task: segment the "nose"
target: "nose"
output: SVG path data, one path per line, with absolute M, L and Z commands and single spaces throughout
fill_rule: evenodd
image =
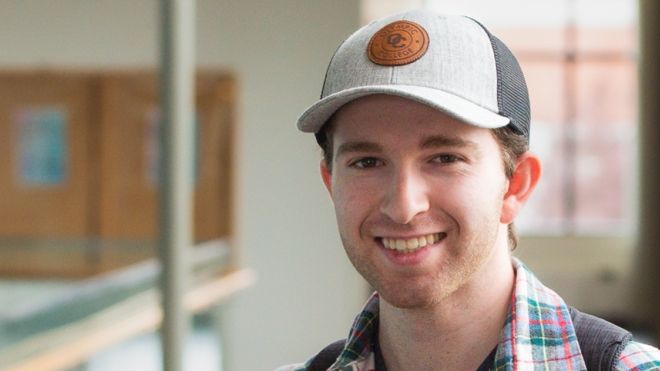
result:
M 414 169 L 401 169 L 391 176 L 391 181 L 386 186 L 386 192 L 380 207 L 380 211 L 387 216 L 394 222 L 401 224 L 408 224 L 419 214 L 426 212 L 429 208 L 428 190 L 423 177 Z

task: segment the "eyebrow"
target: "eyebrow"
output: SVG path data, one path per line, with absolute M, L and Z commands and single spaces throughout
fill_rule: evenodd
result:
M 421 141 L 420 148 L 425 149 L 443 147 L 451 147 L 466 148 L 475 149 L 479 147 L 475 142 L 456 137 L 440 136 L 432 136 L 425 138 Z
M 378 144 L 373 142 L 361 141 L 351 142 L 342 143 L 338 148 L 335 154 L 335 157 L 338 157 L 347 153 L 356 152 L 382 152 L 382 147 Z

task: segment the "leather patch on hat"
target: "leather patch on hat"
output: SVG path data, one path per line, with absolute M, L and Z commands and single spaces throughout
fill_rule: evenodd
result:
M 425 29 L 418 24 L 410 21 L 399 20 L 385 26 L 373 35 L 367 47 L 369 59 L 374 63 L 386 66 L 398 66 L 411 63 L 419 59 L 426 53 L 429 43 L 429 38 Z

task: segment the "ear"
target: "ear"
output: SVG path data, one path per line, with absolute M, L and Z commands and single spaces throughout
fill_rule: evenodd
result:
M 330 195 L 331 197 L 332 195 L 332 177 L 331 173 L 326 164 L 324 159 L 323 158 L 320 162 L 320 171 L 323 182 Z
M 511 178 L 508 183 L 508 188 L 503 199 L 502 209 L 500 222 L 504 224 L 510 224 L 514 219 L 520 210 L 532 193 L 541 175 L 541 164 L 539 158 L 530 152 L 527 152 L 520 156 L 516 164 L 516 167 Z

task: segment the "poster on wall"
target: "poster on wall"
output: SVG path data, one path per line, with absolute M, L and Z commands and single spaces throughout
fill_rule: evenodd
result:
M 17 141 L 15 157 L 17 178 L 20 185 L 25 186 L 54 186 L 63 184 L 68 179 L 69 165 L 67 134 L 67 111 L 61 107 L 40 107 L 28 107 L 18 110 L 14 116 L 14 128 Z

